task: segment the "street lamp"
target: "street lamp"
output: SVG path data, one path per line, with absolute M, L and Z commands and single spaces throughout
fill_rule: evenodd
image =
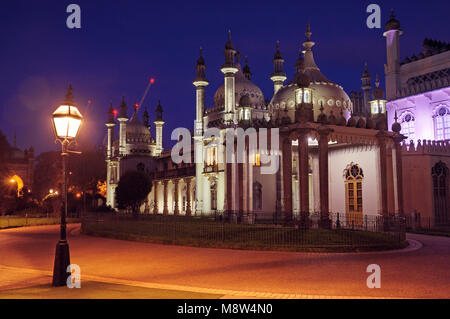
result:
M 53 276 L 53 286 L 65 286 L 69 274 L 66 269 L 70 264 L 69 246 L 66 237 L 66 226 L 67 204 L 67 157 L 70 151 L 68 149 L 69 145 L 74 142 L 78 134 L 83 118 L 77 107 L 74 105 L 73 96 L 73 90 L 71 86 L 69 86 L 64 100 L 52 114 L 52 121 L 56 140 L 60 142 L 62 146 L 62 150 L 61 154 L 62 158 L 63 182 L 63 192 L 64 208 L 61 213 L 60 239 L 57 244 L 56 249 Z

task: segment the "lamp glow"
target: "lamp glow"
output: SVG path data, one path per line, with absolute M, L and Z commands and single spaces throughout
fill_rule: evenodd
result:
M 76 106 L 68 105 L 61 105 L 53 112 L 52 117 L 56 136 L 60 139 L 74 139 L 78 134 L 79 129 L 81 125 L 83 118 L 81 114 Z

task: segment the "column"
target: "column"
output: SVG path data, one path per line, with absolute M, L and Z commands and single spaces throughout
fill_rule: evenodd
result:
M 168 196 L 168 180 L 164 180 L 163 183 L 164 202 L 163 205 L 163 215 L 168 215 L 168 202 L 167 204 Z
M 403 185 L 402 162 L 402 152 L 401 141 L 403 141 L 403 136 L 399 135 L 401 134 L 398 134 L 394 135 L 395 148 L 396 162 L 396 169 L 397 177 L 396 175 L 397 183 L 397 191 L 398 209 L 398 213 L 400 216 L 404 216 L 403 192 Z
M 387 205 L 388 201 L 387 196 L 387 162 L 386 154 L 387 156 L 386 141 L 387 137 L 385 131 L 380 131 L 377 135 L 378 142 L 379 146 L 380 164 L 380 180 L 381 202 L 381 214 L 383 217 L 383 231 L 389 231 L 388 209 Z
M 299 184 L 300 188 L 299 192 L 300 204 L 300 226 L 306 229 L 309 225 L 309 164 L 308 145 L 308 141 L 307 130 L 299 130 L 298 142 L 299 158 Z
M 283 169 L 283 192 L 284 214 L 284 220 L 285 224 L 292 223 L 292 145 L 290 137 L 287 136 L 283 138 L 282 147 L 283 157 L 282 161 Z
M 186 181 L 186 201 L 187 205 L 186 212 L 186 216 L 191 216 L 192 212 L 191 207 L 191 178 L 187 178 Z
M 157 196 L 158 188 L 158 181 L 154 181 L 154 203 L 153 212 L 154 214 L 158 214 L 158 200 Z
M 319 176 L 320 198 L 320 226 L 323 228 L 330 228 L 329 207 L 329 193 L 328 152 L 328 144 L 329 134 L 331 130 L 325 127 L 320 127 L 318 131 L 319 135 L 319 155 L 318 153 L 319 161 Z
M 175 179 L 174 182 L 174 206 L 175 204 L 174 211 L 174 215 L 179 215 L 179 205 L 178 198 L 179 200 L 178 191 L 179 179 Z
M 238 213 L 241 220 L 243 219 L 245 210 L 244 205 L 244 176 L 243 178 L 244 170 L 244 163 L 239 163 L 238 161 L 238 177 L 239 181 L 238 182 L 239 186 L 238 195 L 239 211 Z

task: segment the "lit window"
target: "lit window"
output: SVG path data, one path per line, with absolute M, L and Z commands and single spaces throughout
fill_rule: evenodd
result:
M 217 163 L 217 151 L 216 147 L 209 147 L 211 148 L 207 148 L 206 153 L 206 166 L 215 166 Z
M 310 89 L 304 88 L 303 89 L 299 89 L 297 92 L 297 103 L 299 104 L 303 102 L 306 103 L 311 103 L 311 93 Z M 304 100 L 302 100 L 303 94 L 304 91 Z
M 354 225 L 362 225 L 362 215 L 363 211 L 362 194 L 362 181 L 364 176 L 363 171 L 357 164 L 351 164 L 349 168 L 346 169 L 345 174 L 345 180 L 347 208 L 347 213 L 348 215 L 347 222 Z
M 443 140 L 450 139 L 450 110 L 446 107 L 442 107 L 437 110 L 437 111 L 434 116 L 435 138 L 437 140 Z
M 255 166 L 261 166 L 260 158 L 260 154 L 258 152 L 257 154 L 253 154 L 252 165 Z
M 408 142 L 410 140 L 415 140 L 415 119 L 412 113 L 408 112 L 404 112 L 400 117 L 401 129 L 400 133 L 406 137 L 407 137 Z

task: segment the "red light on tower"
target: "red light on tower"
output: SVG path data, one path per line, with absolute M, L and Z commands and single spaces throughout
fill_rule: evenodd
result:
M 118 112 L 115 108 L 113 111 L 114 118 L 115 117 L 117 117 Z
M 136 110 L 137 109 L 139 108 L 139 104 L 137 103 L 136 102 L 134 106 Z
M 150 84 L 154 84 L 155 80 L 154 78 L 150 78 Z
M 91 100 L 88 100 L 88 104 L 91 104 Z

